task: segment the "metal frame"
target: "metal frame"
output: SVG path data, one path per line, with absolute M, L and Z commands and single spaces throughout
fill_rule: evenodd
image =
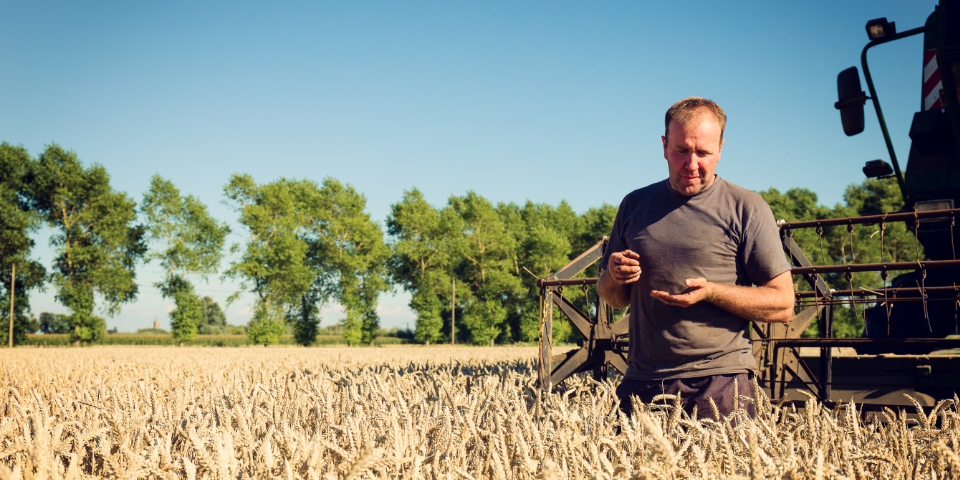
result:
M 628 344 L 629 315 L 613 322 L 613 308 L 597 295 L 595 319 L 589 312 L 583 312 L 563 296 L 563 287 L 568 286 L 588 286 L 597 284 L 597 278 L 572 279 L 600 259 L 607 242 L 607 236 L 548 278 L 538 279 L 537 284 L 540 289 L 541 321 L 540 330 L 540 359 L 538 373 L 539 388 L 549 390 L 573 374 L 592 370 L 595 379 L 599 380 L 607 378 L 607 365 L 611 365 L 623 374 L 626 370 L 625 348 Z M 554 304 L 565 315 L 585 338 L 579 348 L 560 355 L 552 355 L 552 321 Z
M 794 266 L 790 273 L 802 276 L 811 287 L 811 291 L 796 293 L 797 305 L 803 309 L 787 323 L 779 324 L 753 322 L 752 326 L 753 352 L 760 370 L 759 383 L 770 390 L 771 398 L 783 400 L 788 384 L 804 384 L 821 401 L 831 401 L 833 380 L 833 348 L 853 347 L 927 346 L 931 348 L 960 348 L 960 339 L 832 339 L 832 311 L 834 304 L 860 302 L 854 297 L 879 296 L 902 291 L 917 292 L 917 288 L 887 288 L 872 290 L 831 290 L 819 274 L 876 271 L 924 270 L 938 268 L 960 268 L 960 260 L 838 265 L 813 265 L 793 238 L 793 230 L 800 228 L 815 228 L 834 225 L 874 224 L 895 221 L 915 222 L 924 218 L 954 217 L 960 213 L 960 209 L 820 220 L 780 224 L 782 246 Z M 551 276 L 539 279 L 541 307 L 539 386 L 548 391 L 573 374 L 592 371 L 595 379 L 606 379 L 608 364 L 624 374 L 626 367 L 626 351 L 629 346 L 628 328 L 629 314 L 614 322 L 612 308 L 597 295 L 595 319 L 563 297 L 563 287 L 596 285 L 598 278 L 573 278 L 601 258 L 607 240 L 606 236 L 596 244 Z M 552 316 L 554 304 L 586 338 L 578 348 L 561 355 L 552 355 Z M 820 347 L 819 372 L 815 372 L 800 355 L 800 347 Z M 818 322 L 821 338 L 800 339 L 801 334 L 814 321 Z M 956 301 L 960 301 L 960 291 L 955 287 L 926 287 L 930 290 L 954 291 Z M 925 297 L 924 288 L 920 288 L 920 297 L 896 299 L 900 301 L 919 301 Z

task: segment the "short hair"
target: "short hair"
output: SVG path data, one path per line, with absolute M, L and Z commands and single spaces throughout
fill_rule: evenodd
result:
M 689 97 L 677 102 L 667 110 L 665 117 L 665 138 L 668 137 L 670 122 L 675 120 L 682 125 L 686 125 L 691 121 L 698 117 L 705 112 L 713 113 L 717 120 L 721 131 L 720 139 L 722 140 L 726 122 L 726 117 L 722 108 L 715 101 L 700 97 Z

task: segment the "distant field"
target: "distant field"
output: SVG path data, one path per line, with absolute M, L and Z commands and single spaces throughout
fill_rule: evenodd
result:
M 537 347 L 384 346 L 379 348 L 194 348 L 95 346 L 88 348 L 17 348 L 0 353 L 0 479 L 156 478 L 217 479 L 554 479 L 817 479 L 956 479 L 960 470 L 960 419 L 953 401 L 941 402 L 929 415 L 910 417 L 890 410 L 865 423 L 852 404 L 829 410 L 810 400 L 803 411 L 779 407 L 760 397 L 757 420 L 692 419 L 668 397 L 663 405 L 638 405 L 631 418 L 620 415 L 611 383 L 598 384 L 584 376 L 574 376 L 554 394 L 535 389 Z
M 101 340 L 92 344 L 105 346 L 114 345 L 139 345 L 176 346 L 179 342 L 175 341 L 170 334 L 121 334 L 108 334 Z M 185 346 L 204 346 L 235 347 L 252 345 L 246 335 L 198 335 L 195 339 L 189 342 L 185 342 Z M 25 346 L 42 346 L 49 347 L 70 345 L 69 336 L 65 334 L 28 334 Z M 341 335 L 318 335 L 315 345 L 347 345 Z M 406 340 L 395 337 L 379 337 L 374 340 L 374 345 L 385 345 L 404 344 Z M 280 339 L 279 345 L 297 345 L 292 335 L 285 335 Z

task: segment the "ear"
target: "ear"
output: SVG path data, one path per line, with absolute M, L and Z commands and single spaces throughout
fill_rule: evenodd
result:
M 665 159 L 669 160 L 668 156 L 667 155 L 667 139 L 665 136 L 661 136 L 663 146 L 664 156 Z
M 718 154 L 722 153 L 722 149 L 725 142 L 725 139 L 721 139 L 718 151 Z

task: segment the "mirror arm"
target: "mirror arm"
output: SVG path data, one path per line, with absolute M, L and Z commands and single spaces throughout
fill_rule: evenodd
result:
M 866 96 L 865 92 L 861 91 L 861 95 L 855 98 L 847 100 L 843 102 L 834 102 L 835 109 L 839 110 L 849 105 L 853 105 L 859 102 L 862 106 L 868 99 L 872 99 L 872 97 Z
M 868 66 L 867 61 L 867 52 L 871 47 L 896 40 L 926 32 L 926 27 L 919 27 L 887 37 L 876 39 L 868 43 L 864 48 L 861 55 L 861 62 L 865 79 L 873 102 L 890 157 L 891 161 L 904 202 L 908 201 L 908 193 L 899 164 L 896 157 L 890 136 L 886 125 Z

